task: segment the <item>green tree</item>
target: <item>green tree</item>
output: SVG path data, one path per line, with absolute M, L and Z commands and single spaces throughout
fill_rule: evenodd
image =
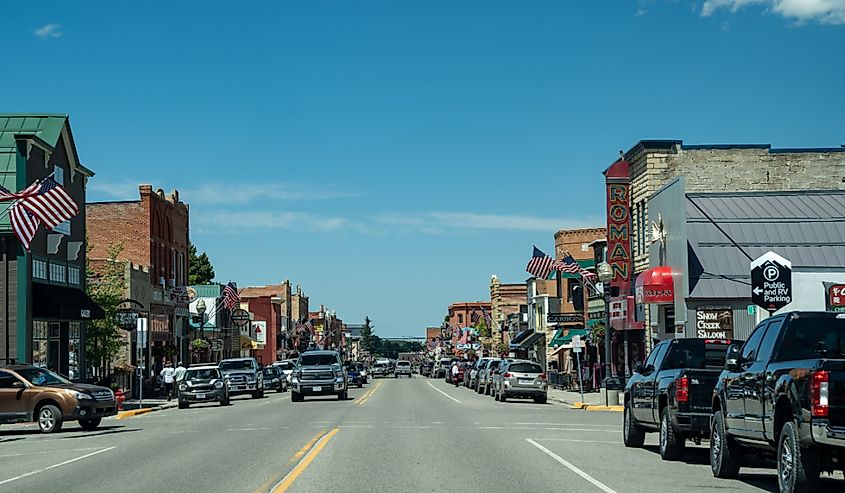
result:
M 361 331 L 361 340 L 360 344 L 363 351 L 373 352 L 374 345 L 372 327 L 373 329 L 372 322 L 367 315 L 365 317 L 364 325 Z
M 206 252 L 197 255 L 197 248 L 191 243 L 189 243 L 189 285 L 199 285 L 208 284 L 212 282 L 215 276 L 214 269 Z
M 86 352 L 89 365 L 97 369 L 97 375 L 104 376 L 113 359 L 123 347 L 125 342 L 117 323 L 117 309 L 125 294 L 126 284 L 124 271 L 125 263 L 117 259 L 123 249 L 123 244 L 119 243 L 108 248 L 108 258 L 100 271 L 94 271 L 89 262 L 86 269 L 86 291 L 93 301 L 103 308 L 106 316 L 101 320 L 94 320 L 89 323 L 86 330 Z M 90 242 L 88 248 L 89 252 L 91 248 Z
M 481 320 L 472 326 L 477 329 L 480 337 L 490 337 L 491 333 L 489 328 L 484 320 Z

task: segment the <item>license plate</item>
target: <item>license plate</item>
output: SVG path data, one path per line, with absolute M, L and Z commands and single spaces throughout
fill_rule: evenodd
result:
M 202 393 L 198 393 L 197 395 L 196 393 L 196 398 L 199 399 L 204 399 L 206 398 L 206 394 Z
M 315 392 L 320 392 L 322 389 L 322 387 L 314 387 L 311 389 Z
M 518 383 L 523 384 L 529 384 L 533 383 L 533 379 L 518 379 Z

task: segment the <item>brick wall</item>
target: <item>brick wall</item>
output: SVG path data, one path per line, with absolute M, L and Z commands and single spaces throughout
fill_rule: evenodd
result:
M 143 204 L 139 201 L 125 202 L 92 203 L 86 205 L 86 223 L 89 246 L 91 250 L 89 256 L 93 259 L 103 259 L 108 258 L 108 251 L 111 246 L 122 242 L 124 247 L 120 257 L 135 264 L 150 266 L 149 214 L 145 213 Z
M 601 227 L 561 230 L 554 234 L 555 244 L 555 258 L 560 259 L 568 252 L 577 260 L 582 260 L 593 259 L 593 249 L 589 246 L 592 241 L 605 238 L 606 234 L 606 226 Z

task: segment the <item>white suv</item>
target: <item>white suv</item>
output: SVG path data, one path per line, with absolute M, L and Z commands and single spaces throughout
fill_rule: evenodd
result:
M 394 373 L 395 378 L 399 378 L 400 375 L 407 375 L 410 379 L 412 376 L 412 368 L 410 362 L 406 361 L 397 361 L 395 368 Z

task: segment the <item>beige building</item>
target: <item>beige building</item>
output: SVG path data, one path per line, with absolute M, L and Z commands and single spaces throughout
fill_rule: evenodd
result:
M 496 275 L 492 275 L 490 283 L 491 315 L 493 322 L 493 326 L 491 329 L 491 338 L 493 343 L 507 343 L 509 340 L 507 326 L 503 332 L 502 328 L 506 323 L 508 316 L 520 312 L 520 305 L 527 305 L 527 287 L 525 283 L 503 284 Z

